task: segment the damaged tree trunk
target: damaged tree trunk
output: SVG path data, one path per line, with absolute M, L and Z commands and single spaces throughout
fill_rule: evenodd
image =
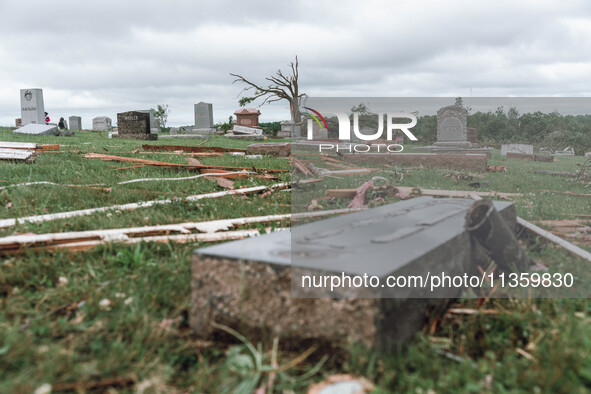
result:
M 467 212 L 466 217 L 465 227 L 470 233 L 473 238 L 484 248 L 486 252 L 497 264 L 500 268 L 514 272 L 522 272 L 527 270 L 532 263 L 532 261 L 519 244 L 513 233 L 495 208 L 491 200 L 480 200 L 475 202 Z

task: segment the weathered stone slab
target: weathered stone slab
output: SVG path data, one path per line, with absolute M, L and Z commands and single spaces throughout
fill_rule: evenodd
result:
M 246 149 L 246 155 L 254 155 L 258 154 L 263 155 L 269 155 L 279 157 L 286 157 L 290 156 L 291 152 L 291 143 L 266 143 L 262 144 L 255 144 L 249 145 Z
M 73 130 L 82 130 L 82 126 L 81 117 L 79 116 L 70 116 L 69 119 L 70 129 Z
M 94 117 L 92 121 L 92 128 L 93 130 L 102 131 L 110 131 L 112 128 L 112 122 L 111 118 L 107 117 Z
M 512 152 L 507 152 L 506 156 L 507 158 L 525 160 L 534 161 L 535 155 L 533 154 L 520 153 Z
M 34 124 L 45 125 L 45 114 L 43 97 L 43 93 L 42 89 L 21 89 L 20 92 L 21 114 L 21 122 L 23 126 L 30 124 Z
M 562 151 L 556 151 L 554 154 L 557 156 L 574 156 L 575 154 L 574 149 L 571 147 L 567 147 L 569 148 L 566 148 Z
M 420 166 L 440 168 L 445 168 L 457 170 L 467 170 L 483 172 L 487 172 L 487 156 L 484 154 L 446 154 L 424 153 L 359 153 L 357 154 L 347 154 L 343 155 L 344 160 L 351 163 L 366 164 L 383 164 L 403 166 Z
M 269 339 L 277 336 L 300 340 L 317 340 L 339 345 L 359 342 L 369 346 L 386 348 L 393 344 L 407 343 L 424 324 L 432 313 L 441 313 L 450 300 L 460 295 L 460 288 L 441 289 L 436 298 L 426 298 L 425 290 L 414 288 L 396 289 L 379 287 L 358 289 L 339 287 L 336 293 L 327 294 L 328 289 L 302 289 L 299 284 L 304 275 L 340 274 L 377 276 L 382 279 L 393 276 L 446 271 L 450 276 L 477 272 L 477 267 L 487 261 L 482 249 L 472 241 L 464 226 L 464 216 L 473 201 L 460 199 L 437 199 L 421 197 L 369 210 L 299 226 L 288 232 L 279 232 L 196 250 L 192 260 L 190 326 L 198 336 L 208 338 L 214 333 L 213 321 L 235 328 L 251 339 L 267 335 Z M 516 227 L 515 206 L 509 202 L 495 202 L 495 207 L 512 230 Z M 398 233 L 405 236 L 394 237 Z
M 554 156 L 545 154 L 535 154 L 534 157 L 534 161 L 545 162 L 553 162 L 554 160 Z
M 144 140 L 154 140 L 158 139 L 158 134 L 152 134 L 150 126 L 150 114 L 146 112 L 132 111 L 117 114 L 118 133 L 117 138 Z
M 35 135 L 39 136 L 42 135 L 51 135 L 55 136 L 59 135 L 58 127 L 54 125 L 36 124 L 30 123 L 22 127 L 13 131 L 14 134 L 18 134 Z
M 195 129 L 212 129 L 214 125 L 213 116 L 212 104 L 210 103 L 200 102 L 196 104 L 195 103 L 194 107 Z
M 472 143 L 468 139 L 467 114 L 467 110 L 462 107 L 453 105 L 451 106 L 443 107 L 437 111 L 437 141 L 434 145 L 438 146 L 472 147 Z
M 262 135 L 239 135 L 229 134 L 225 134 L 225 137 L 228 138 L 234 139 L 253 140 L 263 140 L 266 138 Z
M 533 149 L 533 145 L 519 144 L 505 144 L 501 146 L 501 154 L 502 156 L 506 156 L 508 152 L 515 153 L 519 153 L 532 154 L 534 153 Z
M 249 135 L 261 135 L 262 133 L 262 129 L 258 128 L 241 126 L 237 125 L 233 125 L 232 131 L 234 134 Z
M 198 139 L 208 139 L 209 137 L 205 135 L 193 134 L 174 134 L 176 135 L 170 134 L 172 135 L 159 135 L 159 138 L 179 138 Z
M 412 152 L 427 152 L 431 153 L 452 154 L 485 154 L 489 160 L 492 156 L 491 149 L 487 148 L 478 148 L 474 147 L 470 148 L 459 148 L 440 146 L 422 146 L 418 147 L 412 147 Z

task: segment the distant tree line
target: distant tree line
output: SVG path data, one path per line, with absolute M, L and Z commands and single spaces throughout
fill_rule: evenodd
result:
M 591 151 L 591 115 L 562 115 L 557 112 L 545 113 L 539 112 L 520 114 L 517 108 L 512 107 L 507 110 L 503 107 L 499 107 L 493 112 L 478 112 L 468 115 L 468 127 L 476 128 L 479 142 L 486 145 L 498 145 L 506 143 L 520 143 L 533 144 L 540 148 L 548 148 L 554 150 L 561 150 L 567 147 L 574 147 L 577 154 Z M 417 116 L 417 124 L 412 130 L 418 138 L 421 145 L 433 144 L 437 139 L 437 119 L 436 115 Z M 359 114 L 359 127 L 377 128 L 377 115 L 371 114 L 364 104 L 358 105 L 350 110 Z M 336 117 L 327 117 L 330 137 L 336 138 L 338 134 L 338 122 Z

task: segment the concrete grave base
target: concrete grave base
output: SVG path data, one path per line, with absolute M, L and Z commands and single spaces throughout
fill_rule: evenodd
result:
M 159 136 L 158 134 L 130 134 L 112 133 L 112 138 L 128 139 L 139 140 L 157 140 Z
M 551 155 L 529 154 L 523 153 L 507 152 L 506 157 L 508 158 L 526 160 L 530 161 L 549 162 L 553 162 L 554 157 Z
M 262 144 L 255 144 L 249 145 L 246 149 L 246 155 L 255 155 L 257 154 L 262 155 L 269 155 L 279 157 L 286 157 L 290 156 L 291 152 L 291 143 L 264 143 Z
M 24 126 L 13 131 L 14 134 L 38 135 L 49 135 L 58 136 L 59 132 L 58 127 L 54 125 L 38 124 L 28 124 Z
M 484 154 L 446 154 L 424 153 L 359 153 L 357 154 L 347 154 L 343 155 L 345 161 L 352 163 L 363 164 L 383 164 L 405 166 L 420 166 L 440 168 L 445 168 L 457 170 L 467 170 L 483 172 L 487 172 L 487 156 Z
M 460 148 L 436 146 L 423 146 L 421 147 L 413 147 L 412 151 L 419 153 L 420 152 L 436 153 L 445 154 L 485 154 L 489 159 L 492 157 L 491 150 L 486 148 L 474 148 L 476 147 L 468 148 Z
M 159 135 L 159 138 L 179 138 L 198 139 L 208 139 L 209 137 L 205 135 L 193 134 L 172 134 L 170 135 Z
M 228 138 L 234 139 L 253 140 L 263 140 L 266 138 L 262 135 L 239 135 L 229 134 L 225 134 L 225 137 Z

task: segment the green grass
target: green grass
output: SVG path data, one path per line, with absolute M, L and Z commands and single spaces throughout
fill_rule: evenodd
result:
M 205 342 L 194 337 L 187 326 L 190 297 L 189 266 L 192 250 L 207 244 L 142 244 L 138 246 L 111 244 L 83 253 L 30 253 L 0 260 L 0 392 L 30 392 L 44 383 L 83 382 L 132 374 L 153 392 L 223 392 L 268 380 L 267 369 L 275 361 L 282 366 L 307 349 L 287 348 L 280 343 L 276 352 L 271 345 L 272 338 L 259 349 L 247 347 L 245 339 L 232 342 Z M 404 353 L 382 354 L 359 347 L 317 350 L 309 358 L 275 378 L 275 392 L 303 392 L 311 381 L 318 381 L 331 374 L 346 373 L 367 377 L 377 385 L 376 392 L 576 392 L 591 391 L 591 304 L 587 299 L 488 300 L 487 308 L 499 310 L 497 315 L 447 315 L 418 335 Z M 177 155 L 131 154 L 142 142 L 101 138 L 97 133 L 79 133 L 73 138 L 15 136 L 6 129 L 0 129 L 0 140 L 64 144 L 60 150 L 77 151 L 81 153 L 42 153 L 33 164 L 0 162 L 0 186 L 22 182 L 47 181 L 63 184 L 105 184 L 112 192 L 53 186 L 18 187 L 0 191 L 0 218 L 11 218 L 141 201 L 179 197 L 222 190 L 216 183 L 205 179 L 171 182 L 148 182 L 116 186 L 117 182 L 137 178 L 190 176 L 192 172 L 155 167 L 110 171 L 130 164 L 82 158 L 83 153 L 94 152 L 185 164 L 185 158 Z M 41 233 L 162 224 L 290 212 L 291 197 L 300 209 L 328 188 L 360 186 L 369 176 L 328 179 L 301 193 L 276 192 L 268 196 L 228 197 L 144 208 L 109 215 L 105 213 L 38 224 L 26 224 L 0 230 L 0 236 L 29 232 Z M 575 213 L 591 213 L 591 198 L 536 191 L 544 189 L 590 193 L 589 187 L 566 179 L 529 173 L 530 167 L 574 172 L 581 157 L 557 157 L 555 163 L 535 163 L 501 158 L 497 152 L 488 164 L 509 166 L 507 173 L 487 173 L 483 180 L 490 182 L 489 190 L 526 193 L 515 200 L 518 215 L 528 220 L 573 218 Z M 401 180 L 394 167 L 372 174 L 387 177 L 394 184 L 469 191 L 468 181 L 455 181 L 445 175 L 451 171 L 427 169 L 413 170 Z M 569 267 L 589 272 L 589 264 L 574 258 L 564 250 L 527 244 L 529 255 L 555 269 Z M 288 160 L 269 158 L 258 160 L 226 156 L 198 159 L 206 164 L 289 169 Z M 216 136 L 206 145 L 244 148 L 249 142 L 227 140 Z M 256 179 L 236 180 L 237 185 L 258 185 L 275 183 Z M 163 140 L 149 143 L 195 145 L 201 141 Z M 320 201 L 327 208 L 345 207 L 348 201 Z M 474 308 L 477 300 L 457 300 L 458 307 Z M 525 359 L 516 349 L 526 350 L 534 359 Z M 112 390 L 133 393 L 133 386 Z M 100 306 L 103 299 L 112 301 L 108 307 Z M 287 172 L 279 180 L 289 180 Z M 452 360 L 446 354 L 460 356 Z

